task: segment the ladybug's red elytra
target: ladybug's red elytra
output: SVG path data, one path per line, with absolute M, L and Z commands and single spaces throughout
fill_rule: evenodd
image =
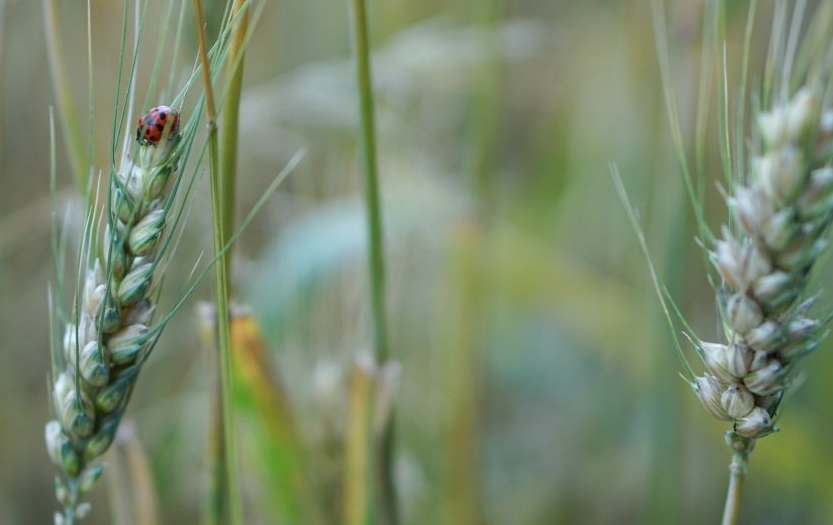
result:
M 178 134 L 179 122 L 180 116 L 178 111 L 168 106 L 161 105 L 152 108 L 143 116 L 138 121 L 138 125 L 136 135 L 136 140 L 141 144 L 157 145 L 165 132 L 166 126 L 168 129 L 167 136 L 169 140 Z

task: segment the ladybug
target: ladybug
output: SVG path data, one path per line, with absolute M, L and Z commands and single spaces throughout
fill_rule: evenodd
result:
M 143 116 L 138 121 L 138 125 L 136 133 L 136 139 L 140 144 L 147 145 L 155 145 L 159 143 L 167 127 L 167 136 L 169 140 L 178 134 L 179 122 L 180 116 L 178 111 L 168 106 L 161 105 L 152 108 Z

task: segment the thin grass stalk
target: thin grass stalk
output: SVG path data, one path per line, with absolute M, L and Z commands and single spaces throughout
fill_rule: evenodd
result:
M 389 359 L 385 302 L 385 275 L 382 221 L 379 191 L 376 144 L 373 90 L 368 41 L 367 20 L 364 0 L 350 0 L 351 12 L 351 31 L 358 84 L 360 128 L 359 138 L 363 171 L 365 206 L 367 216 L 370 287 L 373 329 L 373 348 L 376 359 L 382 364 Z
M 217 325 L 220 383 L 223 425 L 223 453 L 217 460 L 224 467 L 220 468 L 228 511 L 227 517 L 213 516 L 217 523 L 230 523 L 237 525 L 242 523 L 242 505 L 240 499 L 234 448 L 234 428 L 232 398 L 232 362 L 229 323 L 229 309 L 227 269 L 225 255 L 216 260 L 215 281 L 217 309 Z M 209 162 L 215 256 L 221 256 L 228 244 L 221 193 L 216 113 L 205 32 L 205 25 L 201 0 L 194 0 L 195 23 L 199 41 L 199 52 L 205 91 L 209 149 Z
M 66 73 L 65 63 L 60 49 L 61 33 L 58 18 L 58 9 L 57 0 L 43 0 L 44 18 L 44 28 L 50 74 L 61 117 L 61 126 L 77 188 L 81 195 L 87 196 L 89 189 L 89 176 L 85 161 L 85 151 L 82 141 L 78 117 Z
M 373 357 L 365 353 L 357 356 L 350 373 L 347 414 L 347 426 L 345 440 L 344 493 L 343 509 L 345 525 L 365 525 L 375 523 L 373 480 L 373 450 L 374 436 L 372 431 L 373 425 L 373 413 L 375 382 L 377 367 Z
M 359 138 L 363 170 L 364 189 L 368 234 L 368 256 L 373 334 L 373 347 L 374 355 L 380 367 L 384 366 L 390 358 L 388 344 L 385 298 L 385 276 L 382 217 L 379 193 L 375 128 L 374 105 L 368 36 L 366 7 L 364 0 L 350 0 L 350 24 L 358 87 L 360 131 Z M 395 417 L 392 412 L 380 434 L 377 463 L 377 488 L 379 492 L 377 500 L 380 521 L 385 525 L 396 525 L 398 521 L 395 487 L 393 481 L 392 465 Z
M 235 214 L 237 142 L 238 133 L 240 97 L 242 86 L 243 66 L 242 61 L 245 51 L 245 38 L 248 25 L 248 8 L 241 13 L 245 0 L 235 0 L 231 10 L 231 20 L 240 14 L 239 20 L 234 27 L 229 47 L 227 63 L 228 84 L 226 89 L 225 114 L 221 122 L 222 130 L 219 156 L 220 160 L 220 190 L 224 233 L 233 231 Z M 209 439 L 208 454 L 211 472 L 210 478 L 212 483 L 208 498 L 209 511 L 207 515 L 215 518 L 227 515 L 228 510 L 226 498 L 222 494 L 224 490 L 225 478 L 220 472 L 228 460 L 225 445 L 222 409 L 224 405 L 223 398 L 222 374 L 218 371 L 217 377 L 213 381 L 217 385 L 212 396 L 212 409 L 209 420 Z M 231 275 L 232 250 L 227 250 L 224 255 L 226 276 Z M 232 282 L 226 278 L 226 296 L 232 296 Z
M 210 365 L 217 374 L 212 374 L 209 384 L 216 385 L 211 390 L 211 404 L 208 427 L 208 440 L 206 453 L 209 484 L 206 495 L 206 507 L 204 517 L 206 525 L 221 525 L 228 514 L 225 467 L 227 460 L 225 453 L 226 447 L 225 435 L 223 423 L 223 408 L 222 391 L 219 366 L 215 359 Z M 216 345 L 212 345 L 210 350 L 217 352 Z
M 384 364 L 389 357 L 385 301 L 385 279 L 384 254 L 375 139 L 375 119 L 366 22 L 366 12 L 363 0 L 354 0 L 351 20 L 359 89 L 361 131 L 360 135 L 368 232 L 368 254 L 373 331 L 373 346 L 375 355 L 380 364 Z M 369 497 L 370 501 L 376 500 L 379 506 L 379 517 L 383 523 L 394 525 L 398 522 L 394 488 L 392 477 L 392 462 L 395 420 L 393 413 L 380 434 L 377 465 L 377 476 L 378 498 Z

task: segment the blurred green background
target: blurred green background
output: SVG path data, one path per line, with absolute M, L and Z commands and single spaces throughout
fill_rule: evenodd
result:
M 714 523 L 722 510 L 730 454 L 721 437 L 725 426 L 707 416 L 678 374 L 680 368 L 644 262 L 612 182 L 608 164 L 616 162 L 645 229 L 657 268 L 700 337 L 714 340 L 718 323 L 670 138 L 654 38 L 651 2 L 542 0 L 370 0 L 371 24 L 388 271 L 391 353 L 402 365 L 397 401 L 396 476 L 405 524 Z M 357 162 L 355 93 L 349 47 L 346 3 L 332 0 L 268 1 L 248 49 L 242 110 L 238 207 L 245 213 L 295 152 L 306 147 L 307 155 L 235 246 L 234 282 L 238 301 L 251 306 L 265 335 L 267 369 L 295 416 L 306 502 L 321 523 L 337 523 L 347 373 L 356 353 L 370 346 L 361 183 Z M 53 279 L 49 235 L 49 107 L 54 104 L 45 50 L 41 1 L 0 0 L 0 399 L 0 524 L 52 523 L 54 471 L 42 442 L 47 415 L 48 328 L 47 285 Z M 196 301 L 212 297 L 208 282 L 171 323 L 142 375 L 128 415 L 145 456 L 161 523 L 197 523 L 205 484 L 209 351 L 200 343 Z M 752 457 L 742 512 L 743 523 L 833 523 L 832 449 L 833 421 L 829 416 L 833 354 L 829 342 L 807 361 L 807 382 L 789 399 L 778 433 L 761 441 Z M 280 508 L 280 477 L 260 446 L 282 447 L 259 418 L 267 417 L 240 395 L 239 449 L 248 523 L 293 523 Z M 123 3 L 91 0 L 95 82 L 93 163 L 106 172 Z M 703 16 L 701 2 L 665 2 L 672 76 L 686 142 L 692 142 Z M 83 128 L 87 129 L 86 3 L 61 0 L 62 46 Z M 185 234 L 166 280 L 183 282 L 202 251 L 212 247 L 208 184 L 199 180 Z M 109 452 L 109 478 L 94 491 L 90 525 L 111 523 L 108 504 L 118 497 L 119 469 L 136 449 L 128 445 Z M 59 212 L 77 232 L 77 204 L 63 140 L 58 139 Z M 727 47 L 732 70 L 737 68 L 746 15 L 745 2 L 726 4 Z M 769 3 L 764 2 L 754 36 L 753 71 L 766 48 Z M 717 225 L 726 212 L 712 183 L 707 184 L 710 215 Z M 712 133 L 706 159 L 719 181 L 717 137 Z M 817 280 L 829 290 L 833 269 L 825 259 Z M 210 23 L 218 21 L 224 2 L 207 2 Z M 189 23 L 184 36 L 186 56 L 193 56 L 195 39 Z M 833 305 L 826 293 L 819 309 Z

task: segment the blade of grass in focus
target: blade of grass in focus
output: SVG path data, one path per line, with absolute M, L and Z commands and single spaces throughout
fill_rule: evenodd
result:
M 217 306 L 217 346 L 219 358 L 220 392 L 222 423 L 222 445 L 218 445 L 222 450 L 216 458 L 222 466 L 212 467 L 216 476 L 212 481 L 212 490 L 209 497 L 212 502 L 208 516 L 209 523 L 229 523 L 236 525 L 242 523 L 242 505 L 240 500 L 234 443 L 234 414 L 232 402 L 232 365 L 229 316 L 229 295 L 226 259 L 223 255 L 216 261 L 215 274 L 215 290 Z M 225 219 L 220 174 L 216 117 L 217 117 L 212 84 L 212 73 L 209 62 L 201 0 L 194 0 L 193 4 L 205 93 L 208 130 L 210 179 L 215 256 L 219 256 L 228 244 L 230 232 L 224 230 Z M 225 503 L 219 505 L 220 498 L 225 499 Z

